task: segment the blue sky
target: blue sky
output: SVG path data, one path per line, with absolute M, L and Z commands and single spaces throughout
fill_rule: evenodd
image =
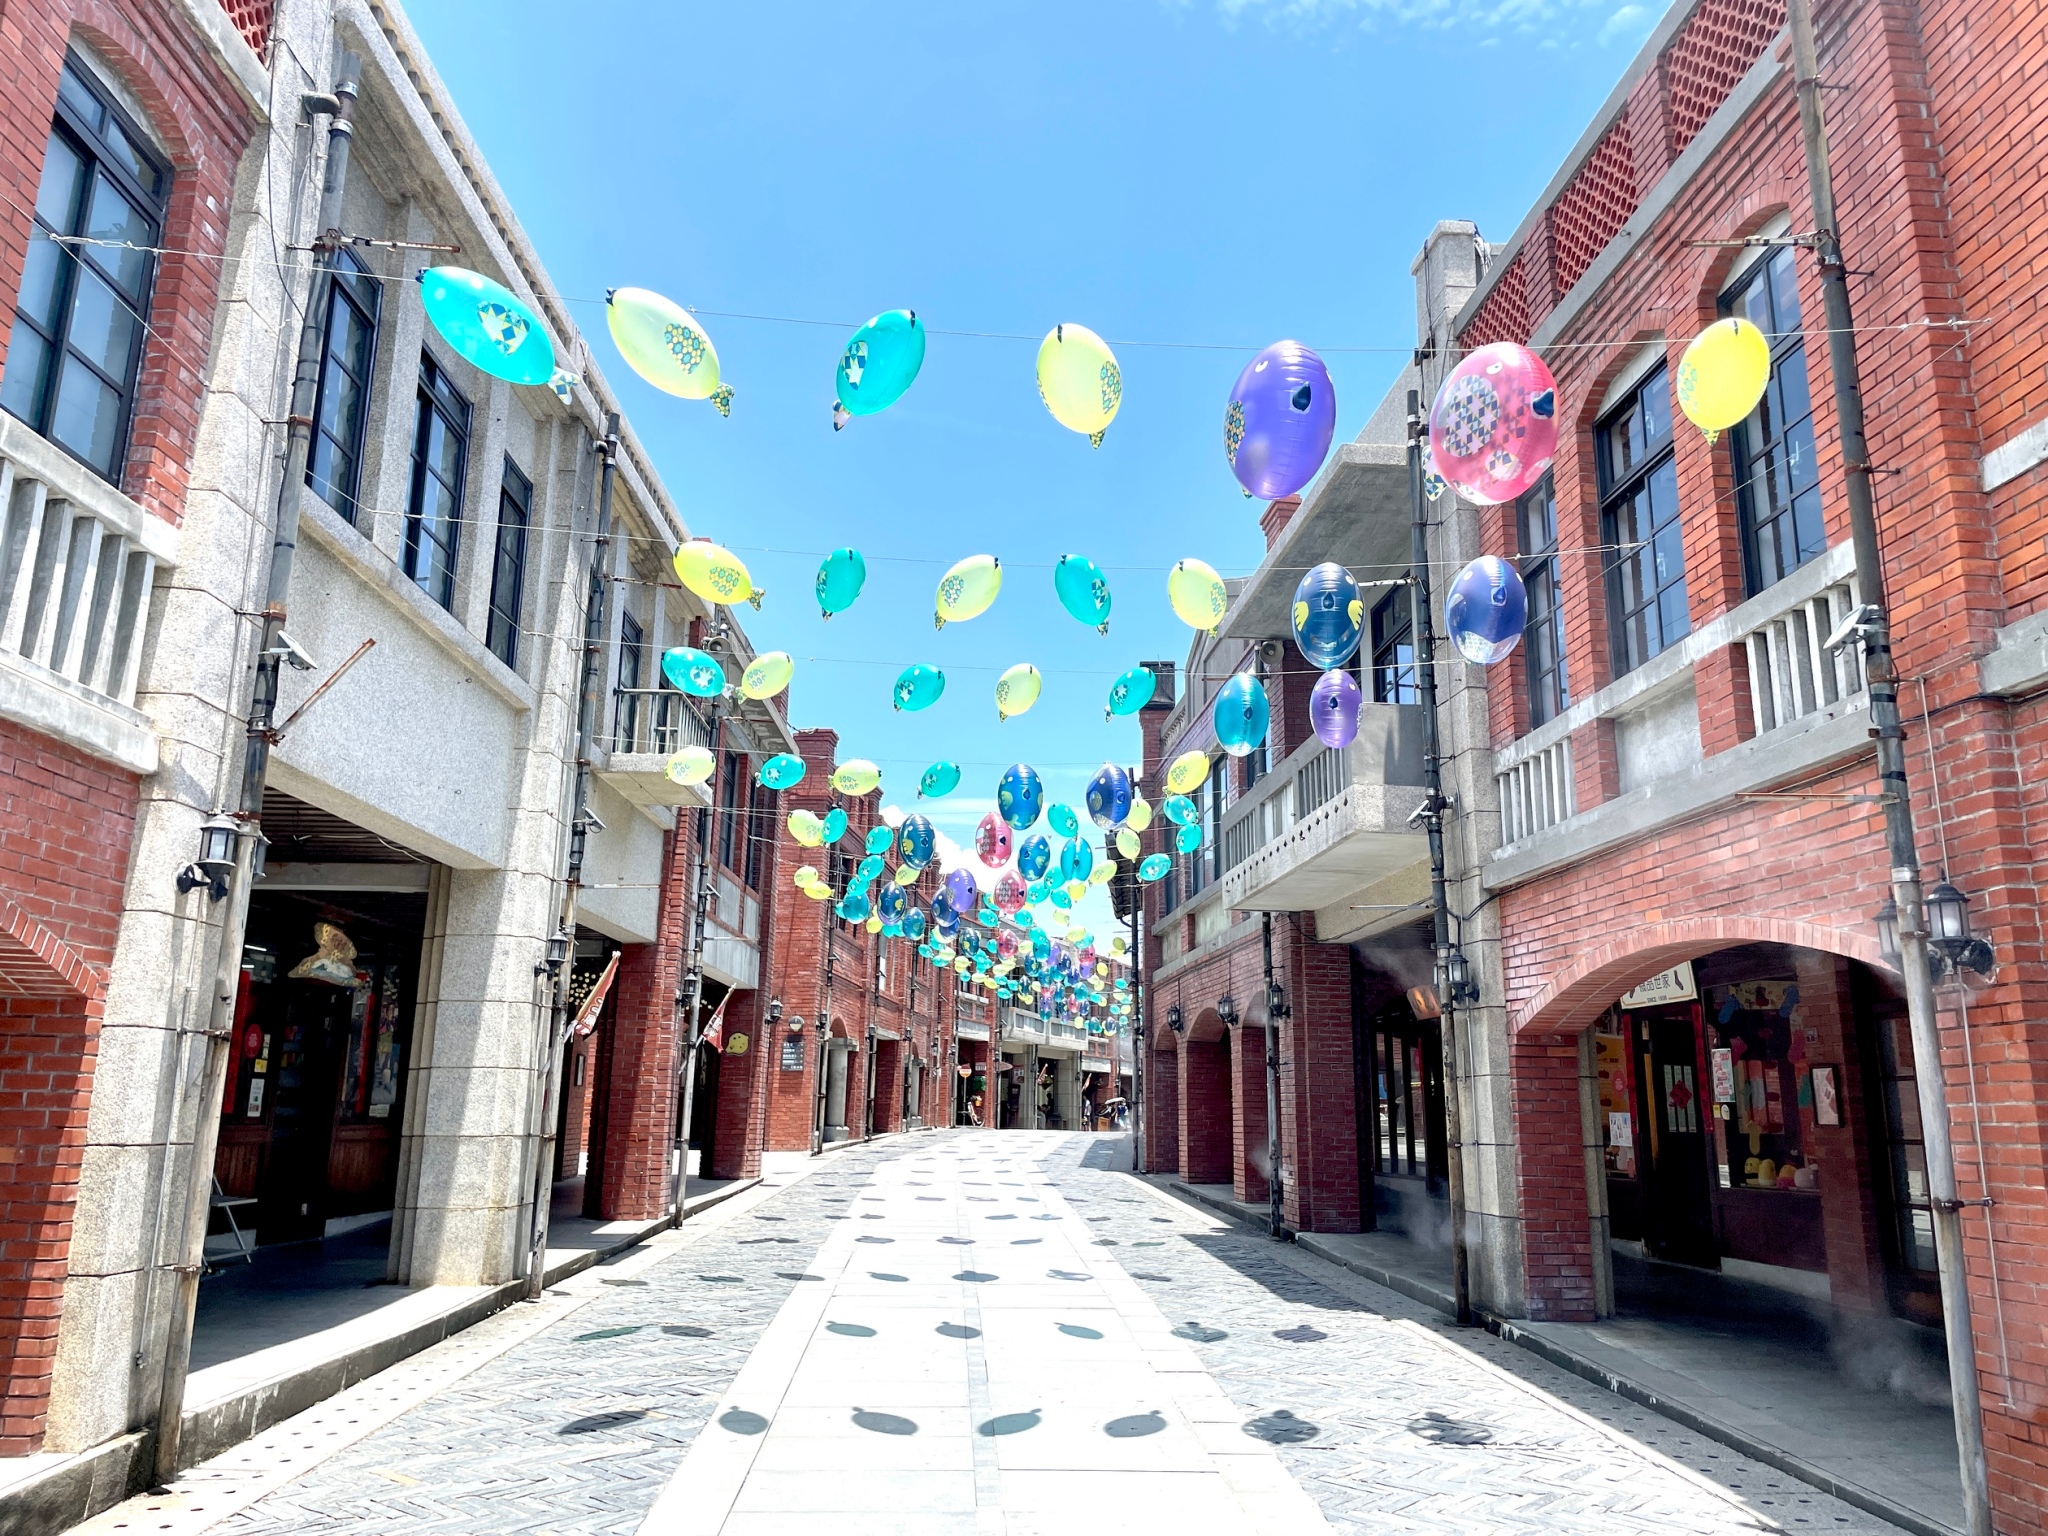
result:
M 736 393 L 730 420 L 645 387 L 612 351 L 598 305 L 576 305 L 593 348 L 693 528 L 740 552 L 769 598 L 744 620 L 757 645 L 794 654 L 793 720 L 840 730 L 842 755 L 879 762 L 890 801 L 910 803 L 923 765 L 945 756 L 964 765 L 962 789 L 927 812 L 965 842 L 1007 763 L 1031 761 L 1071 804 L 1100 762 L 1136 760 L 1136 726 L 1103 721 L 1108 684 L 1134 661 L 1182 658 L 1189 636 L 1165 602 L 1166 569 L 1191 554 L 1232 575 L 1255 566 L 1263 540 L 1222 454 L 1221 416 L 1236 373 L 1259 347 L 1288 336 L 1321 350 L 1337 385 L 1339 441 L 1355 435 L 1414 344 L 1411 258 L 1437 218 L 1472 217 L 1493 240 L 1508 236 L 1625 67 L 1662 6 L 1553 0 L 1089 0 L 724 5 L 496 0 L 483 27 L 473 0 L 412 0 L 409 13 L 561 293 L 581 297 L 626 284 L 654 288 L 699 311 Z M 1120 344 L 1124 404 L 1100 451 L 1051 420 L 1032 383 L 1037 337 L 1072 320 Z M 933 332 L 922 377 L 897 407 L 832 433 L 833 367 L 852 328 L 891 307 L 913 307 Z M 932 589 L 953 560 L 985 551 L 1005 562 L 1003 596 L 982 619 L 933 632 Z M 1068 618 L 1054 600 L 1050 566 L 1065 552 L 1085 553 L 1108 572 L 1115 606 L 1106 638 Z M 810 594 L 819 557 L 846 543 L 864 551 L 871 574 L 857 606 L 824 624 Z M 991 692 L 1000 670 L 1025 660 L 1045 673 L 1044 697 L 1030 714 L 999 724 Z M 921 714 L 894 713 L 888 692 L 898 669 L 921 660 L 947 672 L 945 698 Z

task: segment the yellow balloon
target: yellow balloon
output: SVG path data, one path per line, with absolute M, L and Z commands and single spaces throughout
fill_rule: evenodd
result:
M 804 808 L 792 812 L 787 819 L 787 828 L 791 836 L 800 846 L 817 847 L 823 844 L 823 827 L 820 818 L 814 813 Z
M 802 890 L 819 880 L 819 872 L 814 866 L 802 865 L 794 872 L 793 883 L 797 889 Z
M 1125 827 L 1135 833 L 1141 833 L 1148 829 L 1153 819 L 1153 810 L 1149 803 L 1140 796 L 1134 794 L 1130 809 L 1125 818 Z
M 1219 574 L 1203 561 L 1190 558 L 1178 562 L 1171 570 L 1168 580 L 1169 601 L 1176 615 L 1193 628 L 1214 634 L 1228 606 L 1227 590 Z
M 805 887 L 803 893 L 808 897 L 814 900 L 827 900 L 831 898 L 832 892 L 828 884 L 819 883 Z
M 1086 893 L 1088 882 L 1084 880 L 1073 880 L 1068 882 L 1065 887 L 1066 893 L 1071 900 L 1079 900 Z
M 1713 441 L 1719 433 L 1743 421 L 1757 406 L 1768 383 L 1770 368 L 1769 343 L 1758 327 L 1738 316 L 1716 321 L 1690 343 L 1681 360 L 1677 378 L 1677 397 L 1682 410 Z
M 1005 719 L 1027 712 L 1038 699 L 1042 685 L 1042 678 L 1036 667 L 1024 662 L 1010 668 L 1003 673 L 997 682 L 995 695 L 1000 717 Z
M 838 765 L 831 775 L 831 786 L 841 794 L 853 796 L 863 795 L 877 788 L 881 780 L 881 772 L 877 765 L 868 760 L 854 759 Z
M 644 289 L 627 287 L 614 290 L 607 299 L 607 323 L 619 351 L 635 372 L 657 388 L 682 399 L 710 399 L 723 415 L 728 415 L 733 391 L 722 383 L 719 358 L 706 332 L 692 315 L 664 296 Z
M 1084 326 L 1063 323 L 1047 335 L 1037 356 L 1037 384 L 1042 399 L 1056 421 L 1089 439 L 1097 448 L 1119 409 L 1122 389 L 1120 370 L 1112 351 L 1100 337 Z
M 760 655 L 748 665 L 741 677 L 740 692 L 745 699 L 764 700 L 779 694 L 788 686 L 793 674 L 793 659 L 785 652 L 775 651 Z
M 865 922 L 866 931 L 871 934 L 879 933 L 883 925 L 880 917 L 871 915 Z
M 957 972 L 964 972 L 969 969 L 970 963 L 966 956 L 956 956 L 952 963 L 952 968 Z
M 1114 878 L 1117 870 L 1116 860 L 1103 858 L 1093 865 L 1087 878 L 1087 884 L 1103 884 Z
M 1210 765 L 1208 756 L 1199 749 L 1183 753 L 1170 765 L 1166 778 L 1167 788 L 1177 794 L 1192 794 L 1207 780 Z
M 678 578 L 687 589 L 710 603 L 731 605 L 745 600 L 758 610 L 765 593 L 755 587 L 746 566 L 728 550 L 708 540 L 699 539 L 685 543 L 677 551 L 672 562 Z
M 1119 956 L 1125 955 L 1129 947 L 1128 942 L 1125 938 L 1118 936 L 1112 940 L 1111 947 L 1112 954 Z
M 935 594 L 935 628 L 942 629 L 947 622 L 961 622 L 977 617 L 992 605 L 1000 591 L 1002 576 L 999 558 L 991 555 L 975 555 L 959 561 L 942 577 Z
M 1126 860 L 1138 859 L 1142 846 L 1138 834 L 1127 825 L 1116 832 L 1115 843 L 1118 851 Z
M 687 786 L 702 784 L 708 780 L 714 768 L 714 755 L 705 747 L 693 745 L 682 749 L 668 758 L 664 770 L 666 777 L 676 784 Z
M 923 871 L 906 864 L 898 866 L 894 873 L 894 880 L 899 885 L 908 886 L 916 883 Z

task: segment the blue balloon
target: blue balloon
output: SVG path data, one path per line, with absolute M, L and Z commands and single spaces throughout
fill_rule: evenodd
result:
M 824 844 L 828 845 L 836 843 L 845 835 L 848 827 L 848 818 L 843 808 L 833 806 L 823 819 L 822 831 Z
M 1466 661 L 1482 665 L 1494 665 L 1511 654 L 1522 637 L 1527 621 L 1527 593 L 1521 578 L 1512 564 L 1493 556 L 1483 556 L 1467 565 L 1452 582 L 1445 608 L 1447 632 Z
M 856 870 L 856 876 L 863 884 L 870 883 L 882 873 L 885 862 L 879 854 L 869 854 L 862 859 Z
M 894 835 L 891 829 L 884 824 L 878 823 L 864 837 L 864 851 L 870 854 L 881 854 L 889 850 L 894 840 Z
M 1177 851 L 1184 853 L 1191 853 L 1199 849 L 1203 842 L 1203 832 L 1199 824 L 1182 826 L 1176 834 L 1175 843 Z
M 1085 881 L 1093 867 L 1094 857 L 1092 846 L 1084 840 L 1077 837 L 1068 839 L 1062 846 L 1060 857 L 1060 873 L 1063 882 Z
M 839 412 L 850 418 L 874 414 L 895 403 L 916 379 L 925 356 L 925 329 L 912 310 L 897 309 L 878 314 L 856 331 L 844 349 L 835 376 L 835 429 L 844 425 Z
M 1227 682 L 1216 696 L 1212 717 L 1218 742 L 1230 756 L 1246 757 L 1267 737 L 1269 723 L 1269 709 L 1263 684 L 1251 673 L 1238 673 Z
M 906 866 L 920 871 L 930 864 L 935 852 L 936 834 L 932 823 L 920 814 L 913 814 L 906 817 L 897 831 L 895 843 L 898 861 Z
M 840 917 L 849 922 L 864 922 L 870 914 L 870 903 L 864 895 L 849 893 L 838 902 L 836 909 Z
M 1028 882 L 1041 879 L 1051 865 L 1052 853 L 1050 840 L 1044 834 L 1035 834 L 1022 841 L 1017 852 L 1017 869 L 1020 876 Z
M 921 711 L 939 700 L 945 690 L 945 678 L 943 672 L 937 668 L 922 664 L 914 664 L 901 671 L 892 689 L 892 704 L 897 711 Z
M 1156 676 L 1147 666 L 1132 666 L 1121 674 L 1111 686 L 1104 718 L 1134 714 L 1151 701 L 1157 686 Z
M 1049 882 L 1042 878 L 1032 880 L 1027 887 L 1027 901 L 1032 904 L 1041 904 L 1048 899 L 1051 889 Z
M 900 922 L 905 936 L 914 941 L 923 940 L 927 930 L 926 918 L 923 913 L 913 909 L 906 912 Z
M 1047 819 L 1054 832 L 1062 837 L 1074 837 L 1079 831 L 1079 820 L 1072 808 L 1063 803 L 1055 803 L 1048 810 Z
M 849 607 L 858 597 L 864 585 L 866 574 L 865 562 L 859 551 L 849 547 L 834 550 L 820 566 L 813 586 L 823 619 L 827 619 Z
M 1015 831 L 1025 831 L 1040 819 L 1042 804 L 1042 784 L 1036 771 L 1027 764 L 1019 763 L 1006 770 L 999 783 L 997 797 L 997 810 L 1002 819 Z
M 1358 649 L 1363 634 L 1364 606 L 1359 586 L 1344 566 L 1326 561 L 1310 569 L 1297 585 L 1292 611 L 1293 630 L 1300 653 L 1320 672 L 1344 665 Z
M 1163 803 L 1162 810 L 1167 819 L 1177 825 L 1186 825 L 1198 819 L 1199 809 L 1191 798 L 1185 795 L 1171 795 Z
M 904 887 L 891 884 L 881 892 L 878 902 L 880 912 L 886 921 L 897 922 L 903 918 L 910 906 L 910 895 Z
M 801 757 L 788 754 L 776 754 L 762 764 L 757 776 L 763 786 L 777 791 L 793 787 L 803 779 L 807 770 L 807 765 Z
M 919 797 L 939 798 L 949 794 L 960 784 L 962 772 L 959 766 L 949 761 L 942 760 L 929 765 L 921 777 L 918 792 Z
M 1132 801 L 1132 786 L 1128 772 L 1116 764 L 1104 764 L 1088 785 L 1085 801 L 1091 818 L 1098 827 L 1107 828 L 1121 825 L 1128 815 Z
M 1078 621 L 1096 628 L 1098 633 L 1107 634 L 1112 601 L 1107 581 L 1099 567 L 1084 556 L 1068 554 L 1062 556 L 1055 568 L 1054 578 L 1057 597 L 1067 612 Z
M 713 697 L 723 693 L 726 686 L 725 673 L 716 658 L 699 649 L 683 646 L 671 648 L 663 653 L 661 665 L 663 675 L 670 684 L 684 693 L 699 697 Z

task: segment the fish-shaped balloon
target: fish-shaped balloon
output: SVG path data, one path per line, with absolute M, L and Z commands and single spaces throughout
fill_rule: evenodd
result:
M 819 568 L 814 583 L 814 590 L 823 618 L 827 619 L 849 607 L 859 596 L 864 586 L 866 571 L 865 560 L 858 550 L 848 547 L 832 551 Z
M 921 776 L 918 791 L 919 798 L 940 798 L 950 794 L 961 783 L 962 771 L 958 765 L 945 759 L 930 764 Z
M 938 701 L 945 689 L 945 677 L 940 669 L 922 664 L 912 664 L 900 673 L 892 689 L 892 704 L 897 711 L 920 711 Z
M 664 767 L 665 777 L 679 785 L 688 786 L 701 784 L 710 778 L 716 762 L 710 750 L 702 746 L 693 745 L 684 748 L 669 757 Z
M 833 806 L 822 820 L 822 837 L 824 842 L 830 844 L 837 843 L 846 833 L 848 826 L 848 816 L 844 809 Z
M 655 387 L 678 398 L 711 400 L 722 416 L 729 416 L 732 391 L 722 380 L 718 353 L 700 323 L 686 310 L 660 294 L 640 288 L 621 287 L 607 295 L 607 323 L 618 350 L 635 372 Z
M 790 788 L 801 782 L 807 771 L 807 765 L 801 757 L 790 754 L 775 754 L 762 764 L 757 774 L 758 781 L 765 787 L 775 791 Z
M 555 352 L 539 316 L 504 285 L 473 271 L 450 266 L 426 268 L 419 275 L 424 311 L 441 335 L 458 354 L 482 372 L 521 385 L 549 385 L 556 371 Z
M 1167 787 L 1175 794 L 1189 795 L 1201 786 L 1208 777 L 1210 761 L 1206 753 L 1196 749 L 1181 754 L 1169 767 L 1166 778 Z
M 759 610 L 765 592 L 755 587 L 747 567 L 727 549 L 707 539 L 696 539 L 682 545 L 674 555 L 673 566 L 679 579 L 686 588 L 708 602 L 730 606 L 744 601 Z
M 1021 663 L 1007 669 L 999 678 L 994 692 L 1000 718 L 1007 719 L 1026 712 L 1037 702 L 1042 686 L 1042 678 L 1037 668 L 1029 663 Z
M 1308 569 L 1297 586 L 1292 609 L 1292 625 L 1298 648 L 1311 665 L 1320 671 L 1344 665 L 1357 650 L 1363 633 L 1364 603 L 1357 582 L 1341 564 L 1325 562 Z
M 990 555 L 975 555 L 959 561 L 942 577 L 935 594 L 935 627 L 941 629 L 949 622 L 964 622 L 980 615 L 992 605 L 1000 591 L 1002 580 L 1000 558 Z
M 1057 598 L 1071 617 L 1103 634 L 1107 633 L 1112 601 L 1107 579 L 1093 561 L 1075 553 L 1061 556 L 1054 569 L 1054 581 Z
M 831 787 L 843 795 L 857 796 L 866 794 L 879 786 L 881 779 L 880 769 L 873 762 L 862 759 L 853 759 L 838 765 L 831 775 Z
M 1107 828 L 1120 825 L 1125 821 L 1131 805 L 1132 785 L 1127 769 L 1112 763 L 1105 763 L 1089 783 L 1086 792 L 1085 801 L 1091 818 L 1098 827 Z
M 997 812 L 1012 829 L 1019 832 L 1026 831 L 1039 820 L 1042 806 L 1042 783 L 1036 770 L 1026 763 L 1017 763 L 1005 771 L 998 785 L 997 798 Z
M 1039 393 L 1050 414 L 1062 425 L 1089 438 L 1092 446 L 1099 447 L 1120 406 L 1122 387 L 1120 368 L 1112 351 L 1101 337 L 1083 325 L 1063 323 L 1047 334 L 1037 355 L 1036 374 Z
M 1228 607 L 1228 592 L 1223 580 L 1213 568 L 1201 560 L 1190 558 L 1179 561 L 1169 573 L 1168 584 L 1169 601 L 1176 615 L 1193 628 L 1214 635 Z
M 837 394 L 834 404 L 835 431 L 854 418 L 878 413 L 897 402 L 915 380 L 925 359 L 926 332 L 913 311 L 900 309 L 878 314 L 853 334 L 843 351 L 835 376 Z
M 823 824 L 815 813 L 806 809 L 798 809 L 790 814 L 787 820 L 787 827 L 793 839 L 801 846 L 814 847 L 822 845 L 826 840 L 823 834 Z
M 765 700 L 780 694 L 788 685 L 793 675 L 793 660 L 786 652 L 772 651 L 756 657 L 742 673 L 739 690 L 742 697 L 751 700 Z
M 1153 697 L 1157 684 L 1156 675 L 1148 668 L 1141 665 L 1131 667 L 1121 674 L 1111 686 L 1105 712 L 1105 719 L 1132 714 L 1142 709 Z
M 697 697 L 714 697 L 724 693 L 727 680 L 722 667 L 715 657 L 697 648 L 682 646 L 671 648 L 663 653 L 661 664 L 663 676 L 672 686 L 685 693 Z

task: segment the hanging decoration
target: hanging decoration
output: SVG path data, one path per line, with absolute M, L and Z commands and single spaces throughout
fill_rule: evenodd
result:
M 814 583 L 814 592 L 821 610 L 821 617 L 827 620 L 848 608 L 861 594 L 867 574 L 864 558 L 858 550 L 848 547 L 833 550 L 820 565 Z
M 1134 787 L 1131 807 L 1125 819 L 1124 825 L 1134 833 L 1142 833 L 1150 827 L 1154 816 L 1153 808 Z
M 879 856 L 891 848 L 894 841 L 894 830 L 882 822 L 869 829 L 863 840 L 864 853 L 873 856 Z M 874 879 L 881 871 L 881 861 L 876 857 L 870 870 L 867 860 L 862 862 L 861 873 L 864 879 Z
M 1066 840 L 1061 846 L 1058 869 L 1060 878 L 1069 884 L 1085 881 L 1094 863 L 1093 847 L 1084 838 L 1074 837 Z
M 755 587 L 746 566 L 727 549 L 707 539 L 697 539 L 684 543 L 676 552 L 672 562 L 678 578 L 686 588 L 709 603 L 731 606 L 743 600 L 758 610 L 766 593 Z
M 715 766 L 714 756 L 707 747 L 692 745 L 680 750 L 668 758 L 664 768 L 665 776 L 678 785 L 689 786 L 702 784 L 710 778 Z
M 1086 436 L 1097 449 L 1118 411 L 1122 392 L 1120 369 L 1106 342 L 1085 326 L 1063 323 L 1047 334 L 1038 352 L 1036 368 L 1038 391 L 1048 410 L 1062 426 Z
M 614 341 L 629 366 L 652 386 L 678 398 L 711 401 L 723 417 L 729 415 L 733 391 L 722 382 L 718 355 L 703 327 L 685 309 L 659 294 L 632 286 L 612 290 L 607 296 L 607 324 Z
M 1000 718 L 1005 719 L 1027 712 L 1037 702 L 1042 686 L 1042 678 L 1037 668 L 1029 663 L 1020 663 L 1006 670 L 998 679 L 995 690 L 995 698 Z
M 1746 419 L 1763 397 L 1770 375 L 1770 344 L 1760 329 L 1748 320 L 1733 315 L 1711 324 L 1689 344 L 1680 362 L 1675 390 L 1681 410 L 1702 430 L 1711 445 L 1721 433 Z
M 921 814 L 914 813 L 905 817 L 896 832 L 895 847 L 900 866 L 913 872 L 913 876 L 930 864 L 936 852 L 936 831 L 930 820 Z
M 962 771 L 957 764 L 944 760 L 930 764 L 921 776 L 917 793 L 919 798 L 941 798 L 950 794 L 961 783 Z
M 1315 353 L 1298 342 L 1283 340 L 1264 349 L 1247 365 L 1236 381 L 1225 415 L 1225 449 L 1233 472 L 1247 495 L 1270 501 L 1296 493 L 1311 481 L 1327 455 L 1335 430 L 1336 396 L 1326 367 Z
M 1181 827 L 1175 835 L 1175 849 L 1184 854 L 1197 851 L 1203 845 L 1203 830 L 1199 824 L 1189 824 Z
M 1223 580 L 1214 569 L 1201 560 L 1190 558 L 1179 561 L 1170 571 L 1167 582 L 1169 601 L 1176 615 L 1189 626 L 1214 636 L 1228 605 L 1228 593 Z
M 1310 692 L 1309 711 L 1314 733 L 1326 746 L 1341 749 L 1349 746 L 1357 736 L 1362 699 L 1361 689 L 1350 673 L 1341 669 L 1332 669 L 1323 673 Z
M 1035 882 L 1044 877 L 1051 865 L 1051 842 L 1044 834 L 1035 834 L 1025 839 L 1019 846 L 1017 854 L 1017 870 L 1025 880 Z
M 1120 855 L 1127 860 L 1134 860 L 1138 858 L 1142 847 L 1140 836 L 1126 825 L 1115 833 L 1115 844 Z
M 834 431 L 843 429 L 854 417 L 873 415 L 896 403 L 916 379 L 925 357 L 926 334 L 914 311 L 899 309 L 876 315 L 852 336 L 842 354 L 835 374 Z
M 1054 803 L 1049 809 L 1047 816 L 1048 823 L 1055 834 L 1064 838 L 1069 838 L 1078 834 L 1080 824 L 1078 816 L 1071 806 L 1064 803 Z
M 1264 686 L 1255 675 L 1244 671 L 1231 677 L 1218 692 L 1212 708 L 1212 722 L 1220 746 L 1232 757 L 1246 757 L 1266 739 L 1269 722 L 1269 708 Z
M 881 772 L 878 766 L 869 760 L 853 759 L 836 766 L 830 780 L 833 789 L 842 794 L 850 796 L 862 796 L 877 788 L 881 781 Z
M 1467 500 L 1482 504 L 1511 502 L 1538 481 L 1550 465 L 1556 451 L 1557 423 L 1555 384 L 1549 370 L 1533 352 L 1512 342 L 1498 342 L 1475 350 L 1447 376 L 1431 408 L 1429 419 L 1430 448 L 1438 473 Z
M 801 757 L 790 754 L 777 754 L 764 761 L 757 773 L 758 782 L 764 787 L 774 790 L 790 789 L 801 782 L 807 771 L 807 765 Z
M 1527 593 L 1520 575 L 1511 564 L 1495 556 L 1483 556 L 1469 563 L 1452 582 L 1445 604 L 1446 629 L 1464 659 L 1479 665 L 1494 665 L 1512 653 L 1523 634 L 1527 617 Z
M 848 817 L 845 809 L 835 806 L 828 811 L 822 822 L 822 833 L 823 841 L 828 844 L 837 843 L 846 833 L 848 826 Z
M 958 914 L 973 911 L 978 895 L 978 886 L 971 871 L 962 866 L 950 872 L 946 881 L 945 894 L 948 904 L 948 915 L 957 920 Z
M 1297 586 L 1292 607 L 1292 624 L 1297 646 L 1304 658 L 1319 671 L 1344 665 L 1357 650 L 1363 634 L 1364 606 L 1360 588 L 1347 569 L 1334 562 L 1322 562 L 1306 572 Z
M 751 700 L 766 700 L 782 693 L 792 679 L 794 665 L 793 660 L 786 652 L 774 651 L 757 656 L 743 671 L 738 690 L 742 697 Z
M 1012 851 L 1012 835 L 1010 826 L 994 811 L 987 812 L 977 825 L 974 841 L 975 854 L 989 868 L 1000 868 L 1009 862 Z
M 902 671 L 896 680 L 892 692 L 893 707 L 898 711 L 920 711 L 937 702 L 944 692 L 945 680 L 943 672 L 937 668 L 922 664 L 913 664 Z
M 1026 884 L 1013 872 L 1005 872 L 997 881 L 993 897 L 994 903 L 998 911 L 1005 916 L 1013 916 L 1026 905 Z M 1008 937 L 1008 930 L 1004 930 L 1002 937 Z
M 1206 753 L 1198 749 L 1183 753 L 1169 766 L 1166 777 L 1166 787 L 1176 795 L 1190 795 L 1205 782 L 1208 776 L 1210 761 Z
M 1082 624 L 1092 626 L 1102 635 L 1108 632 L 1112 600 L 1106 578 L 1094 562 L 1081 555 L 1068 554 L 1061 557 L 1054 568 L 1054 583 L 1057 597 L 1068 614 Z
M 996 801 L 998 813 L 1010 828 L 1018 832 L 1028 831 L 1039 820 L 1042 806 L 1042 783 L 1037 771 L 1027 764 L 1018 763 L 1005 771 L 998 785 Z
M 502 284 L 475 272 L 451 266 L 426 268 L 419 275 L 423 308 L 440 334 L 460 356 L 486 374 L 520 385 L 548 385 L 556 370 L 555 351 L 537 314 Z
M 722 695 L 726 687 L 726 678 L 722 667 L 715 657 L 697 648 L 682 646 L 668 649 L 663 653 L 661 664 L 663 676 L 670 685 L 690 696 L 708 698 Z
M 1000 558 L 990 555 L 975 555 L 959 561 L 942 577 L 935 594 L 935 628 L 943 629 L 948 622 L 963 622 L 979 616 L 992 605 L 1000 591 L 1002 580 Z
M 799 809 L 792 812 L 787 819 L 787 828 L 791 836 L 800 846 L 809 847 L 821 846 L 826 842 L 820 817 L 808 809 Z
M 1104 719 L 1132 714 L 1142 709 L 1153 697 L 1157 684 L 1156 676 L 1149 668 L 1141 665 L 1131 667 L 1117 677 L 1110 689 Z
M 1129 773 L 1121 766 L 1106 762 L 1092 778 L 1086 790 L 1085 801 L 1091 819 L 1099 829 L 1119 826 L 1126 820 L 1132 804 L 1132 786 Z

